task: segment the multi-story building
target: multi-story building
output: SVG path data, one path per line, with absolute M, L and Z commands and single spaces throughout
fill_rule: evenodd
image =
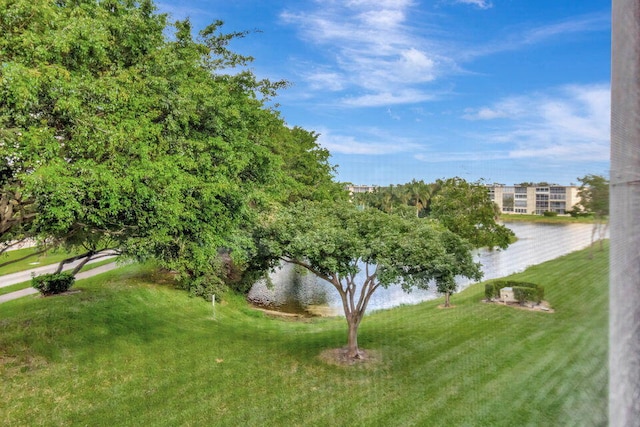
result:
M 380 186 L 372 185 L 357 185 L 351 184 L 346 186 L 346 188 L 350 195 L 352 195 L 358 193 L 370 193 L 376 190 Z
M 572 209 L 580 200 L 578 196 L 578 186 L 570 186 L 548 185 L 532 187 L 518 186 L 507 186 L 500 184 L 488 185 L 488 187 L 491 198 L 498 206 L 501 212 L 511 214 L 536 214 L 540 215 L 548 211 L 563 214 Z

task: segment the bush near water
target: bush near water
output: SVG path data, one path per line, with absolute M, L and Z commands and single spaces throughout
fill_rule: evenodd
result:
M 500 289 L 507 287 L 511 287 L 514 292 L 514 296 L 519 303 L 523 304 L 528 301 L 539 303 L 544 299 L 544 287 L 534 283 L 515 281 L 501 281 L 495 281 L 485 284 L 485 297 L 487 300 L 500 299 Z

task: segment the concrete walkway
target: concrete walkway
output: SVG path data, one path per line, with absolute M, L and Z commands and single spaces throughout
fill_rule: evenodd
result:
M 56 272 L 57 264 L 50 265 L 7 275 L 0 276 L 0 288 L 24 282 L 30 281 L 33 275 L 37 275 Z M 76 280 L 85 279 L 112 270 L 121 266 L 115 262 L 103 265 L 90 270 L 76 274 Z M 27 288 L 2 295 L 0 295 L 0 303 L 8 301 L 40 292 L 26 284 Z M 114 256 L 108 256 L 89 261 L 86 265 L 116 257 Z M 68 264 L 64 269 L 65 272 L 75 267 L 80 261 Z

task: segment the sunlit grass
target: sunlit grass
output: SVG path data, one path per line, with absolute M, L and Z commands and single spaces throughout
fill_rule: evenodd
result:
M 503 222 L 525 222 L 548 223 L 594 223 L 595 221 L 594 217 L 592 216 L 574 217 L 562 215 L 552 217 L 548 217 L 543 215 L 521 214 L 501 214 L 498 219 Z
M 339 367 L 322 362 L 317 356 L 324 350 L 341 346 L 346 342 L 346 326 L 343 318 L 319 319 L 302 322 L 270 318 L 249 308 L 242 297 L 229 296 L 214 311 L 211 304 L 171 288 L 148 266 L 130 266 L 75 284 L 76 294 L 46 298 L 28 297 L 0 305 L 0 393 L 11 398 L 0 400 L 0 425 L 118 425 L 314 426 L 453 425 L 486 426 L 541 425 L 606 425 L 607 361 L 607 252 L 596 252 L 592 260 L 586 252 L 578 252 L 532 268 L 513 277 L 545 285 L 546 297 L 556 313 L 533 312 L 481 302 L 485 288 L 480 283 L 453 297 L 454 309 L 439 309 L 440 300 L 373 313 L 363 320 L 359 339 L 362 348 L 376 351 L 382 360 L 369 366 Z
M 4 287 L 0 287 L 0 295 L 6 294 L 26 288 L 31 287 L 32 285 L 31 281 L 26 281 L 24 282 Z M 91 270 L 101 266 L 115 262 L 114 259 L 108 259 L 100 261 L 85 265 L 79 272 L 83 272 Z
M 11 263 L 0 267 L 0 275 L 4 275 L 26 270 L 57 263 L 76 254 L 74 254 L 58 249 L 52 249 L 38 255 L 34 255 L 38 252 L 37 248 L 32 247 L 10 251 L 8 251 L 0 255 L 0 265 L 29 256 L 29 257 L 23 260 Z

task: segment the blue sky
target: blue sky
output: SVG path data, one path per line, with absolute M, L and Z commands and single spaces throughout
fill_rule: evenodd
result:
M 292 84 L 275 99 L 287 124 L 319 132 L 319 143 L 332 153 L 332 162 L 338 165 L 337 179 L 350 183 L 384 185 L 457 176 L 467 179 L 510 184 L 526 181 L 546 181 L 565 185 L 577 182 L 576 178 L 589 173 L 609 174 L 610 48 L 610 0 L 273 0 L 177 0 L 157 3 L 160 9 L 178 20 L 188 16 L 197 30 L 217 19 L 225 21 L 224 31 L 258 30 L 232 44 L 232 50 L 256 57 L 250 67 L 259 78 L 286 79 Z

